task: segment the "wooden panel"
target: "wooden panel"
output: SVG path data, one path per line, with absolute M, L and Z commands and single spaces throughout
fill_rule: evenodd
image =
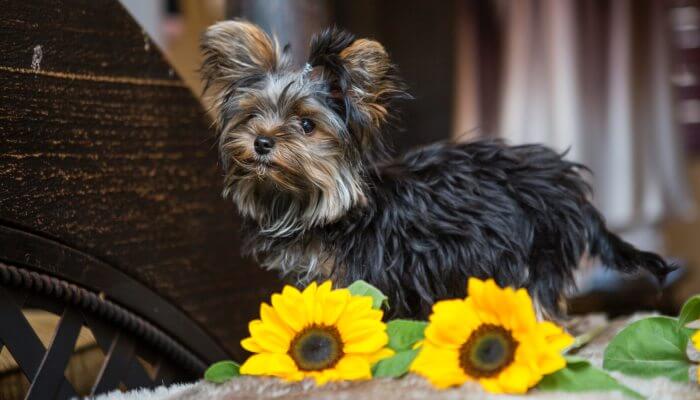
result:
M 247 320 L 258 311 L 250 306 L 269 293 L 273 278 L 239 255 L 238 223 L 232 206 L 220 198 L 221 176 L 213 147 L 213 134 L 198 101 L 165 61 L 155 46 L 116 1 L 73 0 L 39 0 L 31 1 L 0 1 L 0 54 L 0 201 L 0 223 L 51 238 L 114 266 L 175 303 L 232 352 L 239 354 L 238 339 L 245 334 Z M 50 264 L 55 274 L 68 266 L 61 260 L 48 259 L 34 266 Z M 0 246 L 0 260 L 9 250 Z

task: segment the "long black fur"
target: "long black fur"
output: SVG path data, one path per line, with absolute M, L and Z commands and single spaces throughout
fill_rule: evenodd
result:
M 293 238 L 273 238 L 261 236 L 253 227 L 250 245 L 266 252 L 284 251 L 288 246 L 319 238 L 335 257 L 334 280 L 344 285 L 363 278 L 390 296 L 391 316 L 426 317 L 436 299 L 464 296 L 467 277 L 494 278 L 499 285 L 525 287 L 549 315 L 558 315 L 558 304 L 565 290 L 574 285 L 573 272 L 585 253 L 600 258 L 608 266 L 628 273 L 642 269 L 650 271 L 661 281 L 672 268 L 656 254 L 640 251 L 607 230 L 601 216 L 589 202 L 590 189 L 579 173 L 585 167 L 562 159 L 561 155 L 541 145 L 508 146 L 499 141 L 488 140 L 463 144 L 439 143 L 411 152 L 399 160 L 382 166 L 370 177 L 368 205 L 352 211 L 340 221 Z

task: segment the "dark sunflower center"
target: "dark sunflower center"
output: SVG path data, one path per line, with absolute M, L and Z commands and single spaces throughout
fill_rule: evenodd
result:
M 483 324 L 473 332 L 465 343 L 460 347 L 460 365 L 467 375 L 478 378 L 490 377 L 496 375 L 513 362 L 518 343 L 513 337 L 510 331 L 500 326 L 489 324 Z
M 339 361 L 343 354 L 342 340 L 338 331 L 335 327 L 317 326 L 311 326 L 298 333 L 291 342 L 288 354 L 291 356 L 300 370 L 309 371 L 321 370 L 333 367 Z

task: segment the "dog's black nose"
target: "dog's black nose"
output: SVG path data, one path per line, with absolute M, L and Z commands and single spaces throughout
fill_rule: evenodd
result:
M 254 142 L 254 148 L 256 153 L 260 155 L 265 155 L 269 153 L 274 146 L 275 141 L 274 138 L 266 136 L 257 136 Z

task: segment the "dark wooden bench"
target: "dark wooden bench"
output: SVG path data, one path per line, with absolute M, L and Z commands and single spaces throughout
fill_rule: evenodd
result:
M 117 1 L 73 0 L 38 0 L 0 2 L 0 261 L 0 349 L 7 348 L 30 383 L 29 398 L 64 398 L 78 393 L 63 374 L 80 328 L 88 328 L 106 356 L 91 391 L 97 393 L 123 386 L 136 387 L 198 378 L 207 364 L 222 359 L 243 356 L 239 343 L 257 310 L 256 304 L 279 285 L 272 276 L 239 255 L 238 225 L 233 207 L 220 197 L 221 182 L 210 124 L 199 102 L 164 59 L 161 53 Z M 43 346 L 21 309 L 42 309 L 62 317 L 50 345 Z

